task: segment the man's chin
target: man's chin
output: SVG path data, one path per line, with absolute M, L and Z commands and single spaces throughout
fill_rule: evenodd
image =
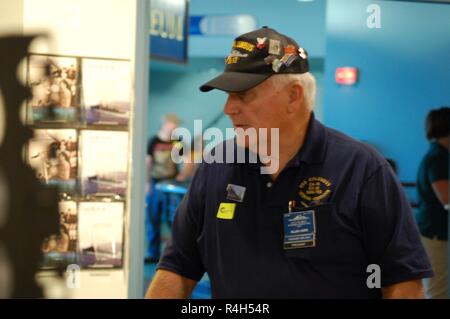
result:
M 237 141 L 236 143 L 239 148 L 242 148 L 250 150 L 252 152 L 257 153 L 258 149 L 257 144 L 249 143 L 248 141 L 244 142 L 241 141 Z

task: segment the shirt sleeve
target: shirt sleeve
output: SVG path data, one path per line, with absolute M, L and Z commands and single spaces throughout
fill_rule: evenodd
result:
M 197 240 L 200 236 L 202 231 L 203 225 L 205 186 L 205 165 L 201 164 L 194 177 L 187 193 L 184 197 L 177 211 L 172 228 L 172 235 L 164 251 L 163 256 L 157 268 L 167 270 L 196 281 L 200 280 L 205 272 L 198 247 Z
M 370 264 L 376 264 L 380 266 L 381 274 L 381 285 L 384 287 L 401 282 L 434 276 L 431 266 L 421 241 L 419 233 L 408 201 L 401 186 L 388 165 L 384 164 L 379 167 L 366 181 L 362 188 L 360 195 L 360 217 L 364 244 Z
M 448 180 L 449 178 L 449 166 L 448 157 L 446 156 L 434 156 L 430 158 L 429 163 L 428 174 L 430 182 L 432 183 L 436 181 L 443 180 Z

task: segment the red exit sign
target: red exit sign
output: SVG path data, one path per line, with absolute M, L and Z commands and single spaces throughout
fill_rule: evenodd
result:
M 358 76 L 358 69 L 355 67 L 340 67 L 336 69 L 335 78 L 337 84 L 344 85 L 353 85 L 356 83 Z

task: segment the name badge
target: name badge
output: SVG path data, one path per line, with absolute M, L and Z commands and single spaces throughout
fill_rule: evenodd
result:
M 290 212 L 284 214 L 284 249 L 293 249 L 315 247 L 316 243 L 316 235 L 315 210 L 306 210 L 308 211 Z

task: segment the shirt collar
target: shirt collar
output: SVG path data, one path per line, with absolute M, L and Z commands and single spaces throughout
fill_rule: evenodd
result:
M 308 164 L 319 164 L 323 162 L 325 156 L 327 144 L 326 133 L 326 129 L 324 125 L 315 119 L 314 113 L 312 111 L 310 121 L 309 121 L 306 135 L 304 143 L 296 155 L 287 165 L 287 167 L 295 167 L 300 166 L 301 162 Z
M 309 122 L 305 139 L 303 146 L 299 149 L 298 153 L 294 156 L 286 166 L 286 168 L 291 167 L 296 167 L 300 166 L 302 162 L 309 164 L 319 164 L 323 162 L 326 153 L 327 143 L 326 134 L 327 134 L 325 126 L 317 120 L 316 120 L 313 112 L 311 112 L 311 117 Z M 259 169 L 263 165 L 258 156 L 256 163 L 250 163 L 246 162 L 248 166 L 255 169 Z M 234 146 L 235 148 L 235 155 L 237 150 L 237 146 L 235 142 Z M 248 150 L 246 152 L 246 158 L 249 154 Z

